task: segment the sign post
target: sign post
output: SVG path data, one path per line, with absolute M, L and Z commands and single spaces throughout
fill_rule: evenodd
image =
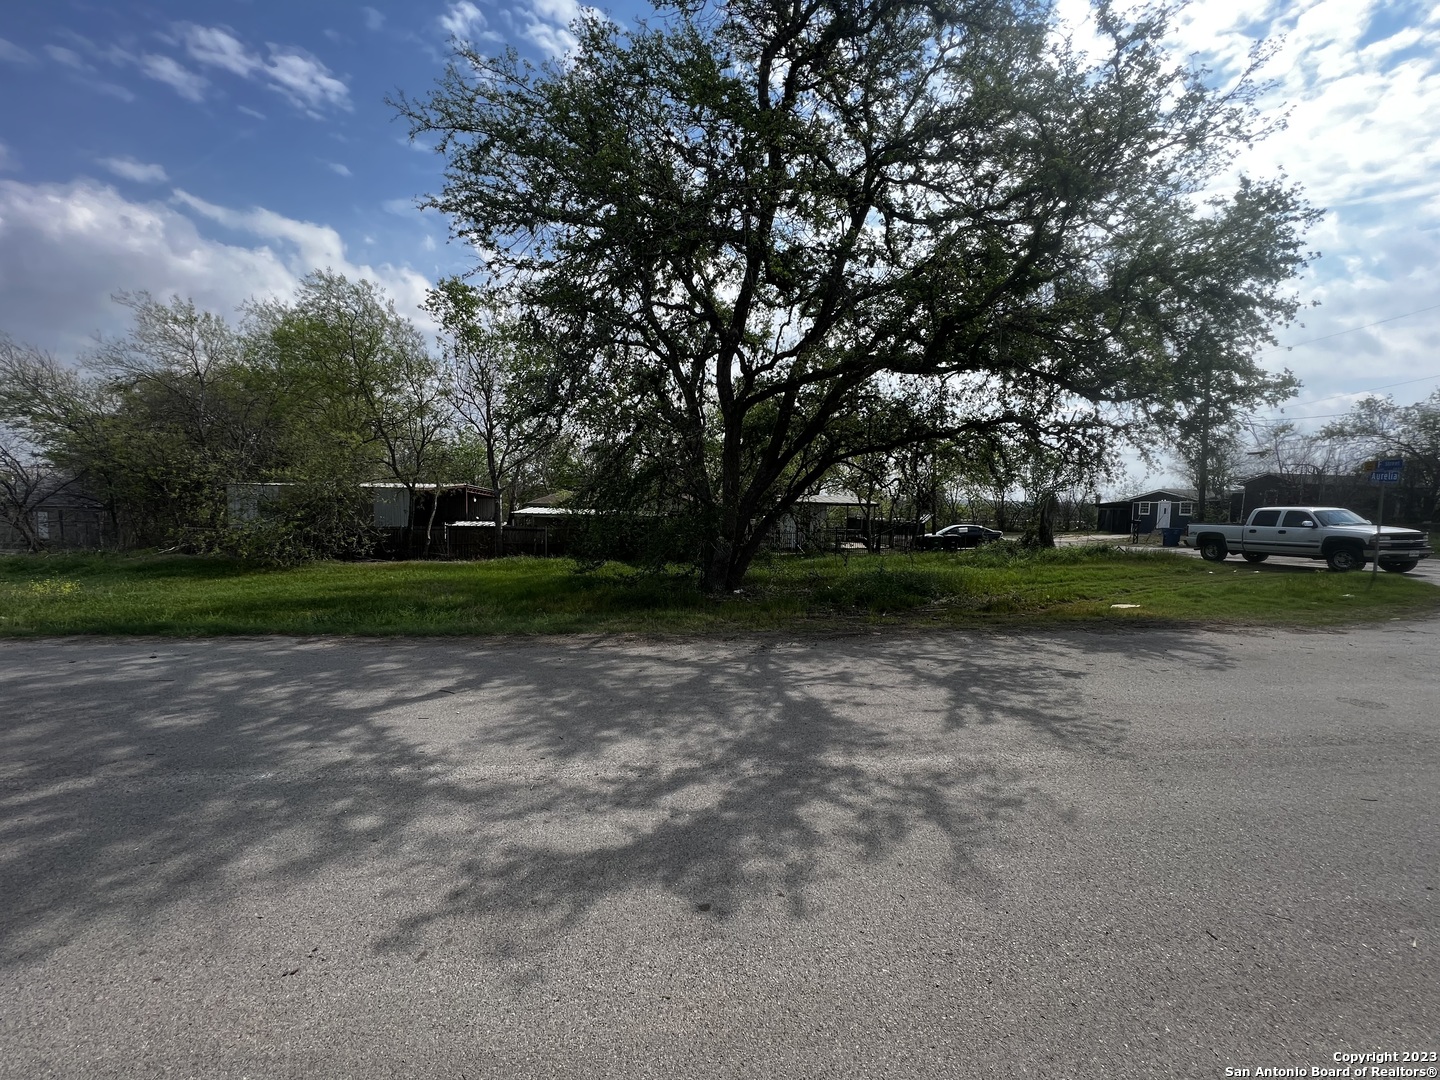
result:
M 1379 500 L 1372 566 L 1372 584 L 1378 574 L 1381 533 L 1383 525 L 1384 493 L 1386 485 L 1399 485 L 1403 471 L 1404 463 L 1403 458 L 1391 458 L 1365 462 L 1363 468 L 1369 471 L 1369 482 L 1373 485 L 1379 486 Z

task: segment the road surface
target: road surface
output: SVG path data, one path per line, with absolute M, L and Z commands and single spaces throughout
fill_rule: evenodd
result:
M 1440 1052 L 1440 621 L 1327 633 L 1083 632 L 650 642 L 59 641 L 0 645 L 0 1078 L 44 1077 L 1220 1077 L 1228 1069 L 1339 1067 L 1334 1054 Z

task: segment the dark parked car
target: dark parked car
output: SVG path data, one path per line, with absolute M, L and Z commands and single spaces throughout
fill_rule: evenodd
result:
M 983 543 L 1001 539 L 1003 532 L 974 524 L 954 524 L 941 529 L 934 533 L 917 536 L 914 543 L 915 548 L 922 550 L 957 550 L 963 548 L 975 547 Z

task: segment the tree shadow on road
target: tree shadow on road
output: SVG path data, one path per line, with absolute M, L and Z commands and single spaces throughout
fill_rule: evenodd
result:
M 1126 664 L 1138 674 L 1182 665 L 1219 670 L 1229 664 L 1224 648 L 1202 634 L 962 635 L 790 642 L 489 644 L 340 642 L 34 643 L 4 647 L 0 691 L 12 704 L 0 730 L 0 966 L 35 962 L 104 925 L 142 934 L 181 906 L 337 891 L 337 905 L 371 903 L 370 941 L 376 950 L 413 949 L 434 925 L 481 919 L 477 948 L 543 954 L 600 905 L 636 895 L 720 920 L 753 908 L 803 920 L 823 909 L 830 879 L 916 851 L 945 886 L 984 894 L 986 875 L 978 857 L 1003 829 L 1024 828 L 1027 816 L 1065 815 L 1033 762 L 1055 754 L 1124 760 L 1129 708 L 1097 697 L 1090 672 Z

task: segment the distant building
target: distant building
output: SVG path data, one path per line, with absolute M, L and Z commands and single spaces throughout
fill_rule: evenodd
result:
M 1343 507 L 1373 521 L 1379 513 L 1380 486 L 1370 484 L 1367 475 L 1361 472 L 1327 473 L 1306 471 L 1287 474 L 1268 472 L 1244 479 L 1237 503 L 1232 505 L 1232 520 L 1244 521 L 1253 509 L 1269 505 L 1329 506 Z M 1385 487 L 1385 523 L 1422 525 L 1430 521 L 1434 505 L 1423 486 L 1408 476 L 1401 484 Z
M 1161 501 L 1171 502 L 1171 528 L 1183 528 L 1194 515 L 1197 496 L 1194 488 L 1173 488 L 1169 489 L 1156 489 L 1115 500 L 1097 503 L 1097 532 L 1115 534 L 1129 533 L 1137 531 L 1143 534 L 1154 531 Z
M 28 513 L 29 525 L 43 548 L 49 551 L 76 550 L 93 550 L 116 543 L 113 528 L 100 501 L 78 484 L 69 483 L 63 475 L 48 485 L 52 490 L 32 506 Z M 28 551 L 29 545 L 25 535 L 8 521 L 0 517 L 0 551 Z
M 853 530 L 850 511 L 859 511 L 866 519 L 876 504 L 859 498 L 852 493 L 823 493 L 802 497 L 780 518 L 772 532 L 773 543 L 782 550 L 794 551 L 826 546 L 831 540 L 848 538 L 847 533 L 860 533 L 859 522 Z

